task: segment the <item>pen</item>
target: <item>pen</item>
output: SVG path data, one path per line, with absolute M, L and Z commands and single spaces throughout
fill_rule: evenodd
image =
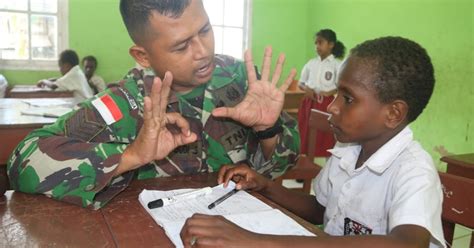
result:
M 59 118 L 59 116 L 57 115 L 45 113 L 42 114 L 38 113 L 31 113 L 21 112 L 22 115 L 32 116 L 36 116 L 50 118 Z
M 210 187 L 206 187 L 201 189 L 195 190 L 181 194 L 168 197 L 161 198 L 153 201 L 150 201 L 147 205 L 149 209 L 152 209 L 165 206 L 185 200 L 191 199 L 208 194 L 212 192 L 212 188 Z
M 231 191 L 230 191 L 221 197 L 219 198 L 208 206 L 208 209 L 212 209 L 217 206 L 217 205 L 221 203 L 228 198 L 238 192 L 238 188 L 237 190 L 236 188 Z

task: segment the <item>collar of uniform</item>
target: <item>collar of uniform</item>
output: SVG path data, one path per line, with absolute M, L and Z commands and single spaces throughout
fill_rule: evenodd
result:
M 391 139 L 380 148 L 359 168 L 356 170 L 361 170 L 366 167 L 375 172 L 381 174 L 390 166 L 395 159 L 408 145 L 413 139 L 413 134 L 410 128 L 407 126 L 400 132 Z M 337 143 L 333 149 L 328 150 L 332 155 L 341 160 L 339 164 L 340 168 L 351 174 L 357 161 L 361 148 L 360 144 L 350 143 Z
M 207 89 L 210 91 L 223 87 L 229 84 L 235 80 L 238 76 L 237 72 L 238 68 L 237 66 L 231 66 L 237 64 L 237 60 L 232 57 L 223 55 L 216 55 L 214 60 L 215 64 L 215 67 L 212 78 L 209 83 Z
M 318 56 L 318 60 L 321 62 L 327 62 L 325 61 L 329 62 L 334 60 L 335 58 L 333 54 L 329 54 L 331 55 L 327 56 L 323 61 L 320 56 Z
M 79 65 L 76 65 L 72 67 L 64 76 L 68 75 L 69 74 L 74 74 L 78 72 L 79 71 L 83 72 L 82 71 L 82 69 L 81 71 Z

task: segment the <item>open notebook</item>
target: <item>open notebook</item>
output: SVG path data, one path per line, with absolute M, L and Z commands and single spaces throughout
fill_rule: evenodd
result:
M 207 206 L 223 195 L 235 188 L 235 184 L 231 183 L 226 189 L 221 185 L 212 188 L 212 192 L 204 196 L 184 201 L 159 208 L 150 209 L 146 206 L 150 201 L 183 193 L 194 189 L 183 189 L 167 191 L 143 190 L 139 196 L 139 201 L 145 209 L 152 217 L 156 223 L 163 227 L 167 235 L 176 247 L 184 247 L 179 234 L 186 219 L 190 217 L 195 213 L 199 213 L 211 215 L 221 215 L 243 228 L 256 233 L 282 235 L 315 236 L 295 221 L 277 209 L 272 208 L 253 196 L 244 191 L 240 191 L 227 199 L 213 209 L 209 210 Z

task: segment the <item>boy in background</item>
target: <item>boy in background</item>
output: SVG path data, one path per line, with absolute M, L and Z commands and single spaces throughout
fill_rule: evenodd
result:
M 341 68 L 336 99 L 327 107 L 331 116 L 329 121 L 338 142 L 331 151 L 332 155 L 326 165 L 314 180 L 314 191 L 316 196 L 302 194 L 285 188 L 243 166 L 225 166 L 219 171 L 218 182 L 227 184 L 231 180 L 237 181 L 237 188 L 257 191 L 294 213 L 311 222 L 324 225 L 324 231 L 332 236 L 324 237 L 306 237 L 263 235 L 244 230 L 222 217 L 197 214 L 186 221 L 181 233 L 184 246 L 211 247 L 363 247 L 445 247 L 441 222 L 442 200 L 442 190 L 438 173 L 429 154 L 413 138 L 413 133 L 408 125 L 420 115 L 432 95 L 435 80 L 433 68 L 430 58 L 424 49 L 415 42 L 399 37 L 386 37 L 367 41 L 355 47 Z
M 105 90 L 106 86 L 105 82 L 102 77 L 98 76 L 100 75 L 95 74 L 96 68 L 97 70 L 98 63 L 97 59 L 93 56 L 89 55 L 90 56 L 87 56 L 82 59 L 82 63 L 83 69 L 89 85 L 93 91 L 94 95 Z
M 46 87 L 50 88 L 54 90 L 63 91 L 72 91 L 77 101 L 82 101 L 89 98 L 93 96 L 92 91 L 88 84 L 85 76 L 79 66 L 79 58 L 76 52 L 72 50 L 66 50 L 60 53 L 60 57 L 58 62 L 60 70 L 62 77 L 55 79 L 46 79 L 40 80 L 37 84 L 38 87 Z

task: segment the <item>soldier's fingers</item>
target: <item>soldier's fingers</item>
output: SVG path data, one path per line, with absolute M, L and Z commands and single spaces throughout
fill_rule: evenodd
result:
M 160 78 L 159 77 L 155 77 L 153 81 L 153 83 L 150 95 L 151 100 L 152 112 L 153 117 L 159 118 L 161 117 L 160 108 L 160 95 L 162 84 L 162 82 Z
M 267 46 L 265 49 L 263 62 L 262 67 L 262 73 L 261 80 L 265 82 L 269 81 L 269 78 L 271 67 L 272 50 L 271 46 Z
M 167 71 L 164 76 L 164 78 L 162 82 L 162 85 L 160 94 L 161 108 L 160 110 L 162 114 L 167 112 L 166 111 L 169 95 L 171 89 L 171 85 L 173 78 L 173 76 L 171 72 Z
M 153 118 L 153 114 L 152 112 L 153 108 L 152 105 L 152 101 L 150 97 L 146 96 L 144 99 L 144 125 L 147 125 L 149 120 Z
M 191 132 L 189 122 L 179 113 L 166 113 L 165 115 L 166 119 L 166 123 L 173 124 L 174 124 L 180 128 L 182 134 L 186 136 L 192 135 L 191 134 Z
M 252 56 L 251 52 L 248 50 L 246 50 L 244 56 L 247 73 L 248 81 L 249 85 L 250 84 L 256 81 L 257 79 L 254 62 Z
M 280 86 L 280 90 L 284 92 L 286 91 L 296 76 L 297 72 L 295 68 L 291 69 L 289 76 L 287 78 L 284 83 Z
M 272 85 L 276 86 L 280 78 L 282 70 L 285 60 L 285 56 L 284 54 L 280 54 L 278 58 L 274 73 L 272 77 Z

